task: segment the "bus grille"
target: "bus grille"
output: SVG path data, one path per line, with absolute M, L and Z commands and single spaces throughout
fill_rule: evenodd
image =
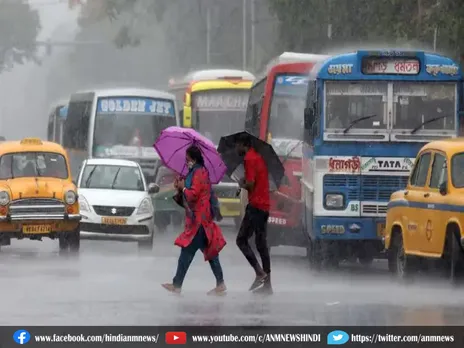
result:
M 407 176 L 361 176 L 361 201 L 381 201 L 388 202 L 392 193 L 399 190 L 403 189 L 407 186 L 408 178 Z
M 351 175 L 340 175 L 326 174 L 323 179 L 324 191 L 331 192 L 337 192 L 345 194 L 345 195 L 348 200 L 367 201 L 375 201 L 388 202 L 392 193 L 405 188 L 408 181 L 408 176 L 373 176 Z

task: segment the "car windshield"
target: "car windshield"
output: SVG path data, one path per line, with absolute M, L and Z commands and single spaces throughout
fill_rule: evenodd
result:
M 126 190 L 137 191 L 144 191 L 144 186 L 141 172 L 138 167 L 110 165 L 87 165 L 84 170 L 80 183 L 80 188 L 100 189 Z
M 5 154 L 0 159 L 0 180 L 11 179 L 21 177 L 49 177 L 63 179 L 68 179 L 68 170 L 65 158 L 61 154 L 45 152 L 21 152 L 23 153 Z
M 326 121 L 325 128 L 338 130 L 347 128 L 353 121 L 364 116 L 376 115 L 375 117 L 369 118 L 354 124 L 352 129 L 368 129 L 375 130 L 386 129 L 387 89 L 387 82 L 355 82 L 351 81 L 345 82 L 336 82 L 328 81 L 326 84 L 326 109 L 325 107 Z
M 464 188 L 464 153 L 460 153 L 453 156 L 451 162 L 451 177 L 453 186 L 457 188 Z
M 235 133 L 243 130 L 245 123 L 246 109 L 248 100 L 249 90 L 217 90 L 219 91 L 197 92 L 193 97 L 193 114 L 195 125 L 199 132 L 216 144 L 218 145 L 221 135 Z
M 433 130 L 437 131 L 444 130 L 451 130 L 455 129 L 456 87 L 455 83 L 419 82 L 414 83 L 404 82 L 394 82 L 393 87 L 394 114 L 393 129 L 400 130 L 412 130 L 419 126 L 421 130 Z M 431 122 L 426 122 L 438 117 L 441 119 Z

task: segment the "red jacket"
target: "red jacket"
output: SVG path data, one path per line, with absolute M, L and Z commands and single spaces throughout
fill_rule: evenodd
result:
M 185 189 L 184 194 L 190 208 L 193 211 L 194 217 L 193 219 L 190 214 L 186 213 L 184 230 L 175 241 L 175 245 L 182 247 L 187 247 L 191 242 L 199 230 L 200 226 L 203 226 L 208 240 L 208 245 L 203 253 L 206 261 L 210 260 L 217 256 L 226 244 L 225 239 L 219 226 L 213 220 L 211 214 L 210 199 L 211 185 L 208 173 L 205 168 L 199 168 L 193 175 L 192 184 L 190 189 Z

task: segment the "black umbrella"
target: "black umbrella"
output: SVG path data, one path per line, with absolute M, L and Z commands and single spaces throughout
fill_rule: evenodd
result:
M 221 155 L 224 162 L 226 164 L 227 170 L 226 174 L 230 176 L 234 180 L 238 181 L 243 175 L 237 174 L 237 172 L 243 172 L 243 158 L 236 153 L 236 144 L 238 140 L 243 134 L 247 134 L 251 141 L 251 145 L 263 158 L 267 165 L 271 187 L 273 186 L 277 189 L 279 187 L 285 171 L 279 157 L 276 153 L 271 145 L 264 141 L 247 132 L 243 131 L 243 132 L 236 133 L 222 137 L 219 142 L 218 151 Z

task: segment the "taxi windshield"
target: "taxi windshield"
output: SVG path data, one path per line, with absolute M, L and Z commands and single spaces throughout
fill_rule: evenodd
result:
M 20 153 L 5 154 L 0 159 L 0 180 L 12 179 L 20 177 L 50 177 L 62 179 L 68 179 L 68 171 L 65 158 L 61 154 L 45 152 L 22 152 Z
M 138 167 L 129 166 L 107 165 L 90 165 L 86 166 L 80 182 L 80 188 L 99 189 L 125 190 L 136 191 L 144 191 L 144 186 L 141 172 Z

